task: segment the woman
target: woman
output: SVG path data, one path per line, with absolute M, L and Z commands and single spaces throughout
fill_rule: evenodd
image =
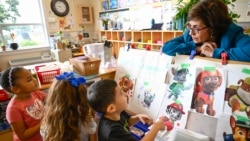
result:
M 248 62 L 250 61 L 250 36 L 243 33 L 243 28 L 235 24 L 232 20 L 228 13 L 227 5 L 220 0 L 203 0 L 198 3 L 189 11 L 187 19 L 188 21 L 186 25 L 187 30 L 183 34 L 183 35 L 175 38 L 167 42 L 163 45 L 162 52 L 168 55 L 174 56 L 177 54 L 190 54 L 194 49 L 196 52 L 196 54 L 207 57 L 217 58 L 221 58 L 221 53 L 226 52 L 229 60 L 243 61 Z

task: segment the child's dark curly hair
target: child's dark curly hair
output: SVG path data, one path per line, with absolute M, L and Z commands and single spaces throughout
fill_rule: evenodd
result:
M 20 76 L 19 77 L 18 72 L 20 72 L 20 71 L 25 69 L 22 67 L 10 67 L 12 68 L 8 68 L 1 73 L 0 84 L 4 90 L 8 91 L 6 92 L 11 92 L 11 87 L 16 85 L 16 81 Z

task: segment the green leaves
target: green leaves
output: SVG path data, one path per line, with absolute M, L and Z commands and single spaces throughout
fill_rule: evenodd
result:
M 1 2 L 0 5 L 0 23 L 4 23 L 5 20 L 11 20 L 14 24 L 16 21 L 16 17 L 20 17 L 20 15 L 18 11 L 17 6 L 19 5 L 19 1 L 17 0 L 5 0 L 5 3 Z
M 194 5 L 200 1 L 201 0 L 178 0 L 176 6 L 177 12 L 175 16 L 175 20 L 177 20 L 183 18 L 185 16 L 187 16 L 188 12 Z M 224 3 L 228 5 L 229 8 L 229 16 L 234 20 L 232 21 L 237 22 L 237 19 L 241 16 L 233 11 L 233 10 L 234 9 L 229 7 L 234 7 L 234 4 L 232 4 L 238 0 L 223 0 Z M 184 24 L 186 22 L 185 20 Z

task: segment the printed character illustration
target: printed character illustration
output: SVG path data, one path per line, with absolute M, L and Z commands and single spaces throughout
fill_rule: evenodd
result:
M 183 114 L 185 114 L 185 112 L 183 110 L 183 105 L 179 102 L 175 102 L 169 105 L 167 105 L 166 112 L 166 114 L 169 116 L 161 116 L 160 118 L 164 121 L 165 125 L 167 131 L 171 131 L 174 127 L 174 125 L 175 121 L 176 121 L 180 120 Z
M 228 103 L 229 105 L 232 109 L 232 113 L 235 114 L 241 114 L 238 112 L 245 112 L 249 119 L 250 117 L 250 77 L 248 77 L 243 80 L 244 79 L 240 79 L 238 82 L 239 86 L 232 86 L 232 84 L 229 88 L 228 87 L 226 92 L 229 94 L 231 93 L 232 96 L 229 99 Z
M 155 95 L 156 94 L 152 93 L 151 89 L 147 89 L 144 91 L 144 95 L 143 106 L 149 108 L 155 97 Z
M 204 109 L 203 106 L 206 105 L 207 105 L 206 113 L 211 116 L 213 116 L 217 113 L 216 112 L 213 108 L 214 100 L 214 91 L 218 89 L 221 85 L 222 81 L 222 76 L 220 72 L 216 69 L 213 69 L 209 70 L 204 70 L 201 72 L 199 74 L 196 79 L 196 85 L 194 89 L 193 99 L 192 108 L 197 110 L 195 111 L 199 113 L 204 113 Z
M 250 139 L 250 129 L 249 120 L 248 118 L 240 117 L 236 117 L 236 119 L 235 118 L 234 116 L 230 116 L 230 125 L 232 130 L 232 134 L 226 134 L 226 132 L 223 133 L 223 135 L 224 141 L 249 141 Z M 241 119 L 239 120 L 235 120 L 237 119 Z
M 190 84 L 189 86 L 185 86 L 184 84 L 187 80 L 187 75 L 189 74 L 189 70 L 186 68 L 182 68 L 178 70 L 179 69 L 172 68 L 173 80 L 177 81 L 175 82 L 174 82 L 169 86 L 170 92 L 170 94 L 168 96 L 169 100 L 172 96 L 174 96 L 174 100 L 178 98 L 182 91 L 186 90 L 191 88 Z
M 133 85 L 133 80 L 130 79 L 129 76 L 125 75 L 126 76 L 121 77 L 118 84 L 120 84 L 118 85 L 122 88 L 123 92 L 125 92 L 129 95 L 128 100 L 129 102 L 129 97 L 132 97 L 133 92 L 130 91 L 133 91 L 134 83 Z

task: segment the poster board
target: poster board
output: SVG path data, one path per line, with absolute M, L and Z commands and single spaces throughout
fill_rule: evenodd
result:
M 227 87 L 235 83 L 240 79 L 250 77 L 250 63 L 239 62 L 235 61 L 228 61 L 226 65 L 223 66 L 220 59 L 216 59 L 200 57 L 196 57 L 193 59 L 189 59 L 189 56 L 184 55 L 180 55 L 173 57 L 164 55 L 162 56 L 159 52 L 131 49 L 127 51 L 121 48 L 117 64 L 116 81 L 120 81 L 125 76 L 129 76 L 133 85 L 129 92 L 129 97 L 130 95 L 128 110 L 134 113 L 142 113 L 150 115 L 155 120 L 161 117 L 162 115 L 169 116 L 166 111 L 167 107 L 171 107 L 174 102 L 179 102 L 183 104 L 180 109 L 183 109 L 182 120 L 173 121 L 173 130 L 164 132 L 159 132 L 155 141 L 165 140 L 169 141 L 174 140 L 175 129 L 181 129 L 185 128 L 210 137 L 211 140 L 223 140 L 223 135 L 224 131 L 228 135 L 232 134 L 232 130 L 229 122 L 232 114 L 231 110 L 225 98 L 225 92 Z M 208 105 L 203 105 L 204 111 L 203 113 L 195 111 L 197 109 L 192 109 L 193 99 L 196 84 L 201 83 L 202 82 L 197 82 L 197 78 L 201 72 L 209 68 L 210 72 L 217 70 L 221 80 L 220 84 L 213 93 L 215 115 L 211 115 L 207 113 L 207 109 Z M 175 82 L 173 72 L 173 68 L 177 70 L 184 66 L 188 67 L 190 68 L 188 77 L 189 83 L 189 89 L 182 89 L 183 95 L 181 93 L 178 97 L 172 96 L 170 87 L 173 82 Z
M 117 62 L 117 66 L 115 79 L 118 83 L 123 79 L 129 79 L 132 84 L 133 82 L 133 87 L 128 91 L 129 95 L 129 103 L 128 110 L 135 113 L 144 113 L 150 115 L 155 121 L 159 113 L 155 112 L 160 110 L 159 103 L 163 99 L 164 95 L 165 87 L 165 76 L 168 69 L 172 61 L 173 57 L 162 54 L 158 52 L 142 50 L 134 49 L 130 49 L 128 52 L 125 48 L 121 48 L 119 53 L 119 57 Z
M 224 91 L 224 98 L 221 100 L 224 100 L 223 105 L 219 107 L 222 109 L 222 113 L 221 113 L 216 116 L 210 116 L 205 114 L 197 113 L 192 110 L 189 111 L 189 116 L 187 122 L 186 128 L 193 131 L 209 136 L 212 141 L 223 140 L 224 140 L 224 132 L 227 138 L 228 137 L 232 135 L 233 130 L 230 124 L 231 124 L 231 117 L 237 117 L 237 114 L 241 114 L 248 122 L 250 120 L 249 119 L 244 111 L 239 111 L 234 114 L 232 113 L 232 109 L 229 105 L 228 102 L 230 98 L 231 94 L 230 93 L 231 91 L 227 92 L 227 90 L 231 85 L 238 86 L 241 84 L 237 84 L 239 80 L 243 80 L 249 77 L 250 77 L 250 63 L 244 62 L 232 61 L 228 61 L 226 65 L 222 65 L 222 63 L 221 59 L 216 59 L 200 57 L 196 57 L 192 60 L 189 59 L 189 56 L 185 56 L 181 55 L 174 58 L 174 62 L 178 63 L 183 61 L 192 63 L 197 65 L 197 68 L 201 66 L 208 65 L 212 65 L 216 66 L 216 68 L 226 71 L 226 73 L 224 73 L 225 80 L 225 84 Z M 246 126 L 247 132 L 250 128 L 248 125 L 244 125 L 244 129 Z M 250 98 L 244 98 L 249 100 L 250 100 Z
M 165 81 L 165 95 L 161 103 L 160 110 L 158 116 L 158 118 L 163 118 L 165 123 L 165 129 L 167 129 L 163 132 L 159 132 L 156 141 L 165 140 L 172 140 L 174 137 L 175 131 L 178 129 L 184 129 L 186 124 L 189 109 L 190 109 L 193 91 L 194 82 L 195 78 L 196 69 L 190 65 L 184 62 L 185 63 L 177 64 L 172 64 L 169 68 L 166 74 Z

